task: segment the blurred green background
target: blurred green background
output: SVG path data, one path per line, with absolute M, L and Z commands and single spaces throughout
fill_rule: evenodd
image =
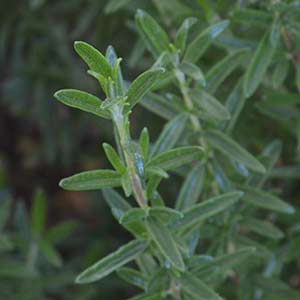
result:
M 125 78 L 129 81 L 153 63 L 137 35 L 134 23 L 134 15 L 137 8 L 142 8 L 159 20 L 173 35 L 172 28 L 177 28 L 187 16 L 199 17 L 201 27 L 207 27 L 210 10 L 199 0 L 124 0 L 114 1 L 98 0 L 0 0 L 0 65 L 1 69 L 0 100 L 0 199 L 1 208 L 7 200 L 7 222 L 2 228 L 6 240 L 0 248 L 0 299 L 76 299 L 87 300 L 111 298 L 116 299 L 125 299 L 135 294 L 135 290 L 128 287 L 114 275 L 91 286 L 73 286 L 73 280 L 75 275 L 87 266 L 123 243 L 129 238 L 128 234 L 117 225 L 99 192 L 65 192 L 57 186 L 60 179 L 80 171 L 109 166 L 100 144 L 105 141 L 113 144 L 112 126 L 109 122 L 64 106 L 54 100 L 53 93 L 62 88 L 81 89 L 101 96 L 99 86 L 86 73 L 85 66 L 73 50 L 73 41 L 78 40 L 86 41 L 103 51 L 111 44 L 123 59 L 122 66 Z M 252 104 L 248 105 L 239 123 L 239 130 L 234 134 L 247 145 L 252 145 L 255 138 L 257 146 L 262 139 L 265 145 L 276 137 L 282 139 L 284 144 L 281 165 L 298 164 L 300 155 L 298 146 L 299 113 L 293 110 L 293 119 L 287 118 L 283 124 L 266 117 Z M 143 127 L 149 127 L 151 139 L 155 139 L 164 123 L 163 119 L 138 106 L 130 119 L 134 136 Z M 47 242 L 41 246 L 41 254 L 34 255 L 35 236 L 31 229 L 34 217 L 34 201 L 35 197 L 44 197 L 47 207 L 45 211 L 46 225 L 43 233 Z M 299 204 L 299 174 L 294 171 L 284 180 L 276 182 L 277 188 L 283 188 L 285 197 L 293 204 Z M 211 1 L 221 17 L 228 17 L 231 9 L 240 1 Z M 210 66 L 223 55 L 222 51 L 216 49 L 205 56 L 202 67 Z M 178 185 L 166 183 L 168 200 L 178 193 Z M 227 92 L 233 85 L 229 80 L 223 89 Z M 241 36 L 249 34 L 247 27 L 239 32 Z M 57 253 L 47 244 L 51 240 L 55 246 Z M 259 32 L 259 28 L 250 33 L 254 36 Z M 55 232 L 46 233 L 53 228 L 60 228 Z M 257 5 L 257 1 L 244 1 Z M 64 226 L 56 227 L 63 222 Z

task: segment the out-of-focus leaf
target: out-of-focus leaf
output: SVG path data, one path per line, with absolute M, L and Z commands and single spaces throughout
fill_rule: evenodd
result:
M 149 215 L 154 217 L 158 219 L 164 223 L 167 223 L 175 221 L 179 219 L 183 218 L 184 215 L 180 212 L 174 209 L 173 209 L 166 207 L 151 207 L 149 211 Z
M 205 220 L 223 211 L 237 202 L 242 196 L 244 192 L 237 191 L 229 192 L 212 198 L 208 200 L 202 202 L 184 211 L 184 218 L 178 221 L 174 224 L 175 228 L 183 229 L 189 227 L 199 224 Z
M 191 273 L 195 274 L 195 276 L 197 276 L 201 277 L 209 272 L 224 272 L 242 264 L 244 260 L 255 254 L 256 250 L 255 248 L 251 247 L 246 247 L 238 250 L 232 253 L 224 255 L 217 257 L 212 260 L 209 260 L 205 263 L 200 264 L 197 266 L 192 260 L 191 264 L 192 268 L 191 269 Z
M 141 240 L 134 240 L 121 247 L 116 251 L 105 257 L 87 269 L 83 272 L 76 278 L 75 282 L 79 284 L 83 284 L 93 282 L 99 280 L 113 272 L 134 259 L 144 252 L 148 245 L 148 242 Z
M 117 271 L 118 276 L 127 282 L 138 287 L 142 289 L 146 289 L 147 285 L 147 277 L 142 273 L 134 269 L 125 267 Z
M 162 300 L 165 298 L 162 295 L 162 293 L 158 293 L 152 294 L 151 294 L 146 293 L 142 294 L 132 297 L 126 300 Z
M 248 152 L 228 136 L 225 134 L 217 130 L 207 130 L 204 134 L 205 139 L 209 142 L 213 148 L 215 148 L 232 159 L 237 161 L 243 164 L 250 169 L 257 172 L 261 173 L 265 173 L 265 167 L 255 158 Z
M 141 133 L 140 135 L 139 142 L 140 147 L 145 161 L 147 161 L 148 158 L 149 148 L 150 139 L 148 129 L 146 128 L 144 128 Z
M 254 218 L 245 217 L 244 219 L 243 217 L 242 223 L 247 229 L 256 233 L 263 236 L 271 238 L 277 240 L 283 238 L 284 235 L 282 231 L 269 222 L 265 222 Z
M 269 37 L 269 33 L 266 33 L 260 42 L 256 50 L 247 70 L 244 79 L 243 87 L 245 96 L 250 97 L 255 91 L 259 85 L 262 81 L 267 70 L 271 62 L 276 48 L 272 46 Z
M 72 89 L 64 89 L 66 90 L 61 90 L 56 92 L 54 95 L 55 98 L 66 105 L 72 107 L 94 114 L 101 117 L 109 119 L 110 118 L 110 114 L 108 111 L 104 110 L 100 107 L 102 102 L 100 99 L 93 95 L 86 92 L 81 91 Z
M 168 122 L 165 126 L 154 145 L 151 151 L 151 157 L 161 153 L 170 149 L 176 144 L 180 137 L 185 127 L 187 116 L 182 114 L 180 114 L 175 118 Z
M 222 82 L 238 67 L 246 51 L 249 51 L 246 49 L 240 49 L 228 55 L 223 59 L 214 65 L 208 72 L 205 77 L 206 79 L 206 89 L 208 92 L 213 94 L 217 89 Z
M 248 203 L 252 205 L 270 210 L 276 211 L 278 212 L 291 214 L 295 211 L 293 207 L 287 203 L 283 201 L 277 197 L 269 193 L 263 191 L 259 189 L 246 186 L 243 186 L 242 190 L 246 193 L 245 194 L 242 199 Z
M 289 61 L 285 59 L 277 63 L 274 70 L 272 77 L 272 84 L 275 89 L 279 88 L 283 83 L 287 77 L 288 75 L 290 62 Z
M 118 10 L 119 10 L 131 2 L 131 0 L 110 0 L 106 5 L 104 9 L 106 14 L 110 14 L 116 12 Z
M 181 188 L 180 191 L 179 195 L 176 201 L 176 209 L 182 211 L 194 205 L 197 201 L 202 190 L 205 174 L 205 168 L 203 164 L 201 163 L 197 163 L 189 173 L 184 182 L 184 183 Z
M 186 43 L 189 30 L 197 21 L 197 19 L 192 17 L 189 18 L 185 19 L 179 29 L 176 34 L 175 40 L 175 44 L 176 48 L 180 50 L 182 55 L 186 47 Z
M 206 82 L 204 74 L 198 66 L 194 64 L 189 62 L 183 61 L 179 66 L 179 70 L 183 72 L 186 75 L 198 82 L 203 86 L 206 86 Z
M 66 239 L 76 228 L 78 224 L 76 221 L 66 221 L 50 228 L 47 232 L 46 236 L 46 240 L 50 241 L 53 244 L 58 243 Z
M 56 267 L 60 267 L 62 264 L 62 259 L 60 255 L 55 249 L 48 241 L 44 240 L 40 240 L 39 243 L 39 247 L 42 253 L 48 261 L 51 264 Z
M 107 60 L 106 59 L 97 49 L 90 45 L 84 42 L 80 41 L 75 41 L 74 46 L 75 50 L 78 54 L 86 63 L 92 71 L 96 72 L 107 78 L 112 75 L 111 74 L 111 67 Z
M 190 273 L 187 272 L 181 276 L 179 280 L 182 287 L 185 292 L 189 294 L 192 298 L 192 299 L 203 300 L 222 300 L 222 298 L 209 287 L 202 282 L 201 280 L 194 276 Z
M 183 271 L 185 270 L 185 265 L 183 259 L 176 243 L 171 233 L 165 225 L 159 220 L 153 216 L 149 216 L 146 220 L 146 225 L 152 238 L 155 242 L 157 246 L 166 259 L 177 269 Z
M 9 215 L 11 206 L 11 199 L 8 197 L 6 198 L 1 199 L 0 204 L 0 231 L 2 230 L 8 220 Z
M 38 234 L 42 234 L 45 228 L 46 218 L 46 202 L 45 195 L 42 190 L 37 190 L 34 195 L 33 198 L 33 204 L 31 212 L 31 224 L 34 231 Z
M 130 204 L 123 199 L 117 192 L 112 189 L 103 189 L 102 192 L 105 199 L 112 211 L 112 213 L 119 222 L 126 212 L 127 211 L 131 209 L 131 208 Z
M 116 187 L 121 185 L 121 175 L 113 170 L 95 170 L 89 171 L 84 172 L 62 179 L 59 184 L 61 187 L 67 190 L 78 190 L 76 191 L 85 190 L 92 190 L 105 188 Z
M 225 20 L 211 26 L 204 31 L 199 34 L 189 45 L 186 50 L 185 57 L 184 55 L 184 60 L 189 62 L 196 63 L 215 38 L 224 31 L 229 24 L 229 21 Z
M 154 167 L 153 166 L 161 168 L 165 170 L 168 170 L 175 169 L 183 165 L 190 163 L 194 161 L 200 161 L 203 157 L 203 152 L 201 147 L 197 146 L 187 146 L 183 147 L 179 147 L 162 153 L 157 155 L 150 160 L 148 164 L 148 166 Z
M 136 25 L 142 38 L 147 46 L 154 56 L 158 57 L 162 52 L 169 50 L 169 39 L 167 34 L 153 18 L 143 10 L 139 9 L 137 12 L 135 20 L 136 20 Z
M 213 119 L 214 120 L 226 120 L 230 119 L 230 115 L 226 108 L 215 98 L 203 90 L 198 88 L 191 93 L 191 97 L 195 105 L 199 112 L 200 119 L 203 114 L 204 116 L 203 112 L 207 114 L 209 118 Z
M 145 94 L 147 94 L 160 79 L 161 75 L 165 70 L 162 68 L 159 68 L 155 69 L 151 69 L 147 71 L 146 71 L 137 77 L 129 87 L 129 88 L 126 94 L 128 106 L 126 106 L 125 110 L 128 111 L 136 104 L 138 103 Z

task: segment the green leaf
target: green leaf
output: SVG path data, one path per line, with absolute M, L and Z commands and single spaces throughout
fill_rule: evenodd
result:
M 246 186 L 243 186 L 242 189 L 245 193 L 245 194 L 242 199 L 248 203 L 252 205 L 270 210 L 283 213 L 293 214 L 295 211 L 293 207 L 287 203 L 275 196 L 269 193 L 263 191 L 259 189 Z
M 117 55 L 113 47 L 111 46 L 110 45 L 107 49 L 106 54 L 106 58 L 110 65 L 112 69 L 112 76 L 113 80 L 117 83 L 117 95 L 123 96 L 122 95 L 124 94 L 124 90 L 125 90 L 123 77 L 120 65 L 121 60 L 120 58 L 118 59 Z
M 177 220 L 183 218 L 184 215 L 180 212 L 174 209 L 166 207 L 153 207 L 149 209 L 149 215 L 154 217 L 160 220 L 161 222 L 166 223 L 172 222 Z
M 228 120 L 230 117 L 230 115 L 226 108 L 215 98 L 207 93 L 203 90 L 199 88 L 195 88 L 191 94 L 191 97 L 198 111 L 199 116 L 206 116 L 203 114 L 207 114 L 208 117 L 214 120 Z
M 192 17 L 188 17 L 190 18 L 186 18 L 183 22 L 176 34 L 175 41 L 175 47 L 180 50 L 181 53 L 182 55 L 186 47 L 186 44 L 189 30 L 197 21 L 197 19 Z
M 33 198 L 33 204 L 31 212 L 31 221 L 32 229 L 38 234 L 42 234 L 45 228 L 46 218 L 46 202 L 45 195 L 42 190 L 37 190 L 34 195 Z
M 197 201 L 199 197 L 202 190 L 204 181 L 205 173 L 205 166 L 201 163 L 197 163 L 192 169 L 187 176 L 180 190 L 179 196 L 178 197 L 176 201 L 176 209 L 182 211 L 194 205 Z
M 46 236 L 46 240 L 50 242 L 52 244 L 58 243 L 63 241 L 70 235 L 71 235 L 78 225 L 79 224 L 75 221 L 71 221 L 66 221 L 50 228 L 47 232 Z
M 300 91 L 300 63 L 298 62 L 296 66 L 296 79 L 295 77 L 296 81 L 296 86 L 298 90 L 299 93 Z
M 143 128 L 142 132 L 141 132 L 139 140 L 139 144 L 141 149 L 144 160 L 145 161 L 147 161 L 148 157 L 149 147 L 150 140 L 149 133 L 147 128 Z
M 116 251 L 105 257 L 87 269 L 78 276 L 75 281 L 76 283 L 81 284 L 90 283 L 99 280 L 113 272 L 134 259 L 144 252 L 148 245 L 148 242 L 141 240 L 134 240 L 121 247 Z
M 204 88 L 206 85 L 206 81 L 203 73 L 200 68 L 196 65 L 192 63 L 184 61 L 179 65 L 179 70 L 183 72 L 183 73 L 196 81 L 198 81 Z
M 77 108 L 83 111 L 91 113 L 104 118 L 109 119 L 111 118 L 110 115 L 109 111 L 103 110 L 100 106 L 102 102 L 100 99 L 93 95 L 79 90 L 69 89 L 64 89 L 66 90 L 61 90 L 57 91 L 54 95 L 55 98 L 66 105 L 72 107 Z
M 194 299 L 201 300 L 222 300 L 222 298 L 211 289 L 211 288 L 204 284 L 201 280 L 194 276 L 190 273 L 187 272 L 181 276 L 179 280 L 183 290 L 188 294 Z
M 279 88 L 284 82 L 288 75 L 290 63 L 288 60 L 284 59 L 276 64 L 274 71 L 272 75 L 272 84 L 275 89 Z
M 189 45 L 186 50 L 185 57 L 184 55 L 184 60 L 189 62 L 196 63 L 209 46 L 216 37 L 225 30 L 225 28 L 229 25 L 229 21 L 225 20 L 215 24 L 209 27 L 204 31 L 199 34 Z
M 4 251 L 9 251 L 13 249 L 14 247 L 13 242 L 12 244 L 11 238 L 7 235 L 3 235 L 5 234 L 1 233 L 0 238 L 0 251 L 1 255 Z M 2 267 L 1 264 L 0 266 Z
M 200 161 L 203 157 L 203 151 L 201 147 L 197 146 L 186 146 L 184 147 L 180 147 L 167 151 L 163 153 L 159 154 L 149 161 L 148 165 L 146 166 L 150 166 L 153 167 L 154 166 L 167 170 L 175 169 L 183 165 L 190 163 L 194 161 Z
M 184 229 L 199 224 L 205 220 L 217 214 L 222 212 L 237 202 L 242 196 L 244 192 L 237 191 L 233 191 L 235 192 L 230 192 L 211 198 L 196 205 L 184 211 L 184 218 L 174 223 L 175 228 Z
M 126 212 L 127 211 L 131 209 L 131 208 L 130 204 L 123 199 L 117 192 L 112 189 L 103 189 L 102 191 L 103 197 L 104 195 L 105 200 L 111 209 L 114 216 L 119 222 L 122 217 L 123 217 Z
M 243 109 L 246 101 L 246 97 L 244 96 L 243 87 L 243 78 L 238 81 L 238 82 L 233 89 L 226 100 L 226 104 L 225 105 L 231 116 L 231 117 L 227 124 L 226 125 L 226 132 L 227 134 L 231 133 L 235 126 L 239 116 Z
M 156 58 L 163 52 L 169 50 L 169 44 L 170 44 L 168 36 L 164 30 L 160 26 L 151 16 L 144 11 L 138 8 L 135 19 L 137 28 L 140 34 L 148 48 Z
M 78 191 L 83 190 L 93 190 L 112 187 L 116 187 L 121 185 L 121 178 L 120 174 L 112 170 L 94 170 L 92 171 L 88 171 L 84 172 L 62 179 L 59 184 L 61 187 L 67 190 L 74 190 Z
M 168 122 L 164 127 L 163 131 L 162 131 L 153 147 L 151 153 L 151 157 L 161 153 L 170 149 L 177 143 L 185 127 L 187 119 L 187 116 L 183 114 L 179 114 L 178 116 Z
M 197 266 L 192 260 L 191 265 L 192 267 L 191 272 L 192 273 L 196 276 L 202 277 L 207 275 L 207 273 L 218 271 L 216 272 L 225 272 L 235 267 L 239 267 L 246 259 L 254 255 L 256 251 L 257 250 L 253 247 L 245 247 L 243 248 L 238 250 L 232 253 L 223 255 L 215 258 L 214 259 L 201 264 Z
M 142 273 L 134 269 L 124 267 L 117 271 L 118 276 L 121 278 L 125 281 L 142 289 L 146 289 L 147 285 L 147 277 Z
M 118 10 L 119 10 L 131 2 L 133 0 L 110 0 L 106 5 L 104 9 L 104 10 L 106 14 L 110 14 L 116 12 Z
M 259 85 L 262 81 L 267 70 L 271 62 L 276 48 L 272 46 L 269 37 L 269 33 L 266 33 L 263 38 L 259 44 L 246 72 L 243 85 L 244 93 L 246 97 L 250 97 L 255 91 Z
M 283 238 L 284 236 L 283 232 L 279 229 L 269 222 L 262 221 L 254 218 L 244 217 L 243 216 L 242 222 L 243 226 L 244 226 L 249 230 L 258 234 L 262 236 L 277 240 Z
M 132 208 L 128 210 L 127 210 L 124 215 L 120 218 L 120 223 L 131 223 L 133 222 L 140 221 L 146 217 L 146 212 L 144 209 L 140 208 Z
M 86 63 L 92 71 L 96 72 L 107 78 L 112 75 L 111 74 L 111 67 L 107 60 L 106 59 L 97 49 L 90 45 L 84 42 L 80 41 L 75 41 L 74 46 L 75 50 L 78 54 Z
M 269 27 L 272 22 L 272 16 L 271 12 L 267 12 L 262 10 L 255 9 L 243 8 L 244 9 L 235 10 L 232 19 L 235 22 L 239 22 L 244 23 L 249 26 L 260 26 Z
M 208 92 L 213 94 L 217 89 L 222 82 L 239 66 L 244 56 L 246 51 L 249 51 L 246 49 L 240 49 L 228 55 L 223 59 L 214 65 L 205 76 L 207 84 L 206 89 Z
M 138 295 L 130 298 L 126 300 L 162 300 L 165 298 L 162 295 L 162 293 L 158 293 L 152 294 L 145 293 Z
M 62 264 L 62 259 L 60 255 L 55 249 L 48 241 L 44 240 L 39 240 L 39 247 L 42 253 L 48 261 L 51 264 L 56 267 L 60 267 Z
M 159 220 L 153 216 L 149 216 L 146 220 L 146 226 L 152 238 L 163 255 L 175 268 L 181 271 L 185 271 L 185 267 L 183 259 L 176 243 L 171 233 L 165 225 Z
M 171 103 L 165 97 L 155 94 L 152 93 L 148 95 L 139 103 L 148 110 L 164 119 L 169 120 L 176 117 L 181 111 Z
M 127 173 L 126 172 L 126 168 L 123 164 L 117 153 L 112 146 L 106 143 L 104 143 L 102 144 L 106 155 L 108 159 L 114 168 L 121 174 Z
M 204 134 L 205 138 L 211 146 L 226 155 L 230 158 L 239 162 L 244 165 L 248 168 L 252 170 L 260 173 L 264 173 L 266 171 L 264 166 L 255 158 L 248 152 L 228 136 L 225 134 L 217 130 L 206 130 Z
M 146 177 L 149 177 L 153 175 L 163 178 L 168 178 L 169 176 L 167 172 L 162 169 L 158 167 L 154 167 L 148 166 L 146 169 Z
M 128 111 L 132 108 L 140 101 L 142 97 L 148 93 L 160 79 L 161 75 L 165 70 L 162 68 L 159 68 L 155 69 L 151 69 L 147 71 L 146 71 L 137 77 L 129 87 L 129 88 L 126 94 L 127 98 L 127 101 L 129 105 L 125 107 L 125 110 Z

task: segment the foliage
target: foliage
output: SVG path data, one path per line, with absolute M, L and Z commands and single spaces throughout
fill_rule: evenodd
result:
M 286 275 L 290 264 L 295 261 L 299 264 L 299 254 L 294 244 L 299 245 L 298 226 L 293 224 L 294 215 L 298 215 L 292 205 L 282 200 L 271 180 L 275 173 L 279 177 L 286 174 L 276 167 L 283 144 L 277 140 L 267 141 L 260 135 L 255 135 L 257 128 L 250 128 L 246 147 L 233 136 L 234 131 L 244 132 L 244 123 L 239 127 L 239 117 L 242 113 L 247 99 L 251 98 L 260 111 L 282 122 L 281 113 L 274 117 L 272 110 L 277 108 L 274 102 L 277 96 L 279 107 L 286 105 L 296 111 L 295 103 L 285 103 L 285 97 L 281 97 L 283 90 L 286 97 L 291 97 L 297 88 L 297 80 L 292 84 L 285 84 L 289 71 L 283 72 L 282 59 L 287 58 L 297 67 L 294 50 L 286 42 L 294 42 L 294 32 L 298 25 L 298 13 L 294 9 L 298 1 L 274 2 L 267 5 L 256 3 L 250 8 L 242 6 L 230 13 L 231 20 L 222 20 L 209 1 L 197 1 L 204 10 L 209 25 L 200 30 L 194 17 L 185 19 L 172 38 L 154 18 L 140 8 L 135 15 L 136 27 L 141 39 L 153 57 L 153 64 L 130 84 L 123 80 L 120 61 L 111 45 L 104 54 L 85 42 L 75 42 L 74 48 L 89 67 L 88 73 L 98 81 L 105 96 L 104 100 L 83 91 L 66 89 L 56 92 L 55 97 L 64 104 L 112 120 L 116 145 L 103 144 L 104 151 L 113 168 L 87 171 L 67 177 L 59 182 L 62 188 L 74 191 L 103 189 L 103 195 L 117 221 L 133 235 L 133 240 L 89 267 L 76 278 L 76 283 L 82 284 L 96 281 L 116 271 L 121 278 L 142 289 L 142 293 L 132 299 L 206 299 L 216 300 L 224 298 L 237 299 L 265 299 L 274 300 L 282 298 L 300 299 L 300 292 L 288 285 Z M 144 128 L 137 139 L 132 138 L 129 116 L 138 103 L 167 120 L 166 124 L 155 142 L 151 142 L 148 130 Z M 182 177 L 183 184 L 176 199 L 166 201 L 163 196 L 163 181 L 169 178 L 170 174 Z M 208 50 L 217 52 L 221 58 L 205 64 L 202 61 Z M 263 31 L 259 39 L 251 19 L 260 18 Z M 122 4 L 110 0 L 106 11 L 114 11 Z M 245 28 L 250 25 L 255 33 L 239 30 L 240 23 L 246 23 Z M 245 149 L 254 145 L 258 156 Z M 111 188 L 121 188 L 126 199 L 117 191 Z M 289 116 L 283 123 L 290 128 L 286 122 L 292 121 Z M 231 82 L 230 88 L 225 84 L 229 77 Z M 132 267 L 123 267 L 132 261 Z M 280 69 L 270 73 L 271 68 Z M 298 124 L 298 120 L 293 119 L 294 124 Z M 130 199 L 135 198 L 135 206 Z

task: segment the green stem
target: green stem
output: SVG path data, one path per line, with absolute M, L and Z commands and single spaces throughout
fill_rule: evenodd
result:
M 140 178 L 136 171 L 134 162 L 132 161 L 130 153 L 128 151 L 128 145 L 132 142 L 126 125 L 129 123 L 128 116 L 123 114 L 123 110 L 120 104 L 115 104 L 111 110 L 115 127 L 117 131 L 120 142 L 121 147 L 123 152 L 126 164 L 128 168 L 130 180 L 131 182 L 133 193 L 137 202 L 141 208 L 148 208 L 147 201 L 142 185 Z

